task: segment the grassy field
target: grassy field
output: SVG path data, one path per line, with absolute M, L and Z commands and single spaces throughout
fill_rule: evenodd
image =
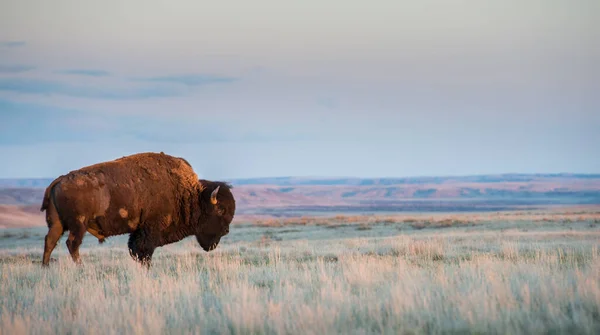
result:
M 597 212 L 571 212 L 538 217 L 536 213 L 512 213 L 481 216 L 470 214 L 457 217 L 416 217 L 376 218 L 370 217 L 304 218 L 297 222 L 238 224 L 213 253 L 203 252 L 192 237 L 162 248 L 155 253 L 153 268 L 148 272 L 133 262 L 126 251 L 126 236 L 111 238 L 101 245 L 88 234 L 82 247 L 83 267 L 76 267 L 68 256 L 63 238 L 56 249 L 49 270 L 40 267 L 45 228 L 0 229 L 0 334 L 162 334 L 166 333 L 223 334 L 396 334 L 435 333 L 538 334 L 545 333 L 600 334 L 600 222 Z

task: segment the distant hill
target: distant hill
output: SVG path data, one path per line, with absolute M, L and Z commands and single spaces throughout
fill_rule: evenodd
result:
M 551 181 L 600 180 L 600 174 L 579 174 L 569 173 L 547 174 L 513 174 L 483 175 L 461 176 L 434 176 L 391 178 L 360 178 L 302 177 L 284 177 L 237 179 L 228 180 L 234 185 L 275 185 L 279 186 L 304 185 L 312 186 L 323 185 L 342 185 L 351 186 L 384 185 L 423 184 L 466 183 L 491 183 L 514 182 Z
M 391 178 L 354 178 L 350 177 L 346 178 L 332 177 L 272 177 L 237 179 L 231 179 L 225 180 L 235 185 L 267 185 L 288 186 L 293 185 L 297 186 L 302 185 L 312 186 L 325 185 L 342 185 L 351 186 L 384 185 L 423 184 L 432 184 L 455 183 L 463 182 L 466 183 L 487 183 L 547 181 L 548 182 L 552 181 L 557 182 L 600 180 L 600 174 L 587 174 L 567 173 L 545 174 L 523 174 L 511 173 L 509 174 L 485 175 L 449 176 L 429 176 L 413 177 Z M 0 187 L 4 188 L 9 187 L 46 187 L 55 178 L 0 178 Z
M 289 177 L 242 179 L 229 180 L 234 187 L 234 191 L 240 214 L 256 214 L 285 215 L 302 212 L 395 211 L 441 211 L 496 210 L 510 209 L 516 206 L 532 206 L 552 204 L 600 204 L 600 174 L 580 174 L 562 173 L 560 174 L 510 174 L 467 176 L 447 176 L 388 178 L 323 178 Z M 15 205 L 40 205 L 45 187 L 51 182 L 53 178 L 40 178 L 36 179 L 0 179 L 0 204 Z

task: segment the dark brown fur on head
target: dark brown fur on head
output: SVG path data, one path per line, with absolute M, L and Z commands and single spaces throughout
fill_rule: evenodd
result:
M 218 244 L 221 237 L 229 234 L 229 226 L 235 213 L 235 200 L 231 191 L 232 186 L 225 182 L 200 179 L 199 182 L 200 185 L 199 198 L 202 216 L 199 221 L 202 223 L 196 236 L 198 242 L 205 251 L 213 250 Z

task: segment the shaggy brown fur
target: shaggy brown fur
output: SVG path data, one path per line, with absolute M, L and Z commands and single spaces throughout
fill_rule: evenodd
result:
M 86 231 L 98 238 L 101 244 L 106 237 L 130 233 L 128 244 L 131 256 L 149 267 L 154 250 L 158 247 L 175 242 L 194 234 L 198 242 L 205 251 L 211 251 L 218 245 L 220 238 L 229 232 L 229 226 L 235 213 L 235 201 L 229 184 L 199 179 L 188 162 L 181 158 L 160 153 L 141 153 L 75 170 L 57 178 L 46 189 L 41 209 L 46 211 L 46 219 L 49 229 L 46 239 L 42 265 L 48 265 L 51 253 L 64 231 L 70 231 L 66 244 L 74 261 L 80 264 L 79 247 Z

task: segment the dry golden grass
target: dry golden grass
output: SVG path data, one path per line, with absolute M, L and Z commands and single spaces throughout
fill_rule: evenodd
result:
M 552 333 L 597 334 L 600 330 L 600 231 L 588 228 L 580 231 L 547 230 L 466 231 L 452 228 L 441 230 L 419 230 L 409 235 L 401 235 L 379 238 L 355 236 L 350 238 L 283 240 L 269 229 L 258 239 L 243 239 L 233 243 L 224 243 L 211 254 L 200 251 L 192 239 L 160 249 L 153 267 L 148 273 L 131 261 L 123 247 L 93 247 L 82 249 L 83 267 L 76 267 L 63 251 L 47 270 L 39 267 L 39 250 L 7 253 L 0 257 L 0 334 L 162 334 L 166 333 L 189 334 L 375 334 L 456 333 L 529 334 Z M 265 232 L 265 228 L 246 228 L 245 234 Z M 318 228 L 300 227 L 300 231 Z
M 559 222 L 566 223 L 586 221 L 593 224 L 600 224 L 600 206 L 582 207 L 577 210 L 570 208 L 547 209 L 534 211 L 519 211 L 472 213 L 463 213 L 451 214 L 447 213 L 431 214 L 370 215 L 339 215 L 326 217 L 308 216 L 285 218 L 266 218 L 250 220 L 250 225 L 258 227 L 310 226 L 330 226 L 359 225 L 363 227 L 373 224 L 408 225 L 416 229 L 462 227 L 500 221 L 525 222 Z

